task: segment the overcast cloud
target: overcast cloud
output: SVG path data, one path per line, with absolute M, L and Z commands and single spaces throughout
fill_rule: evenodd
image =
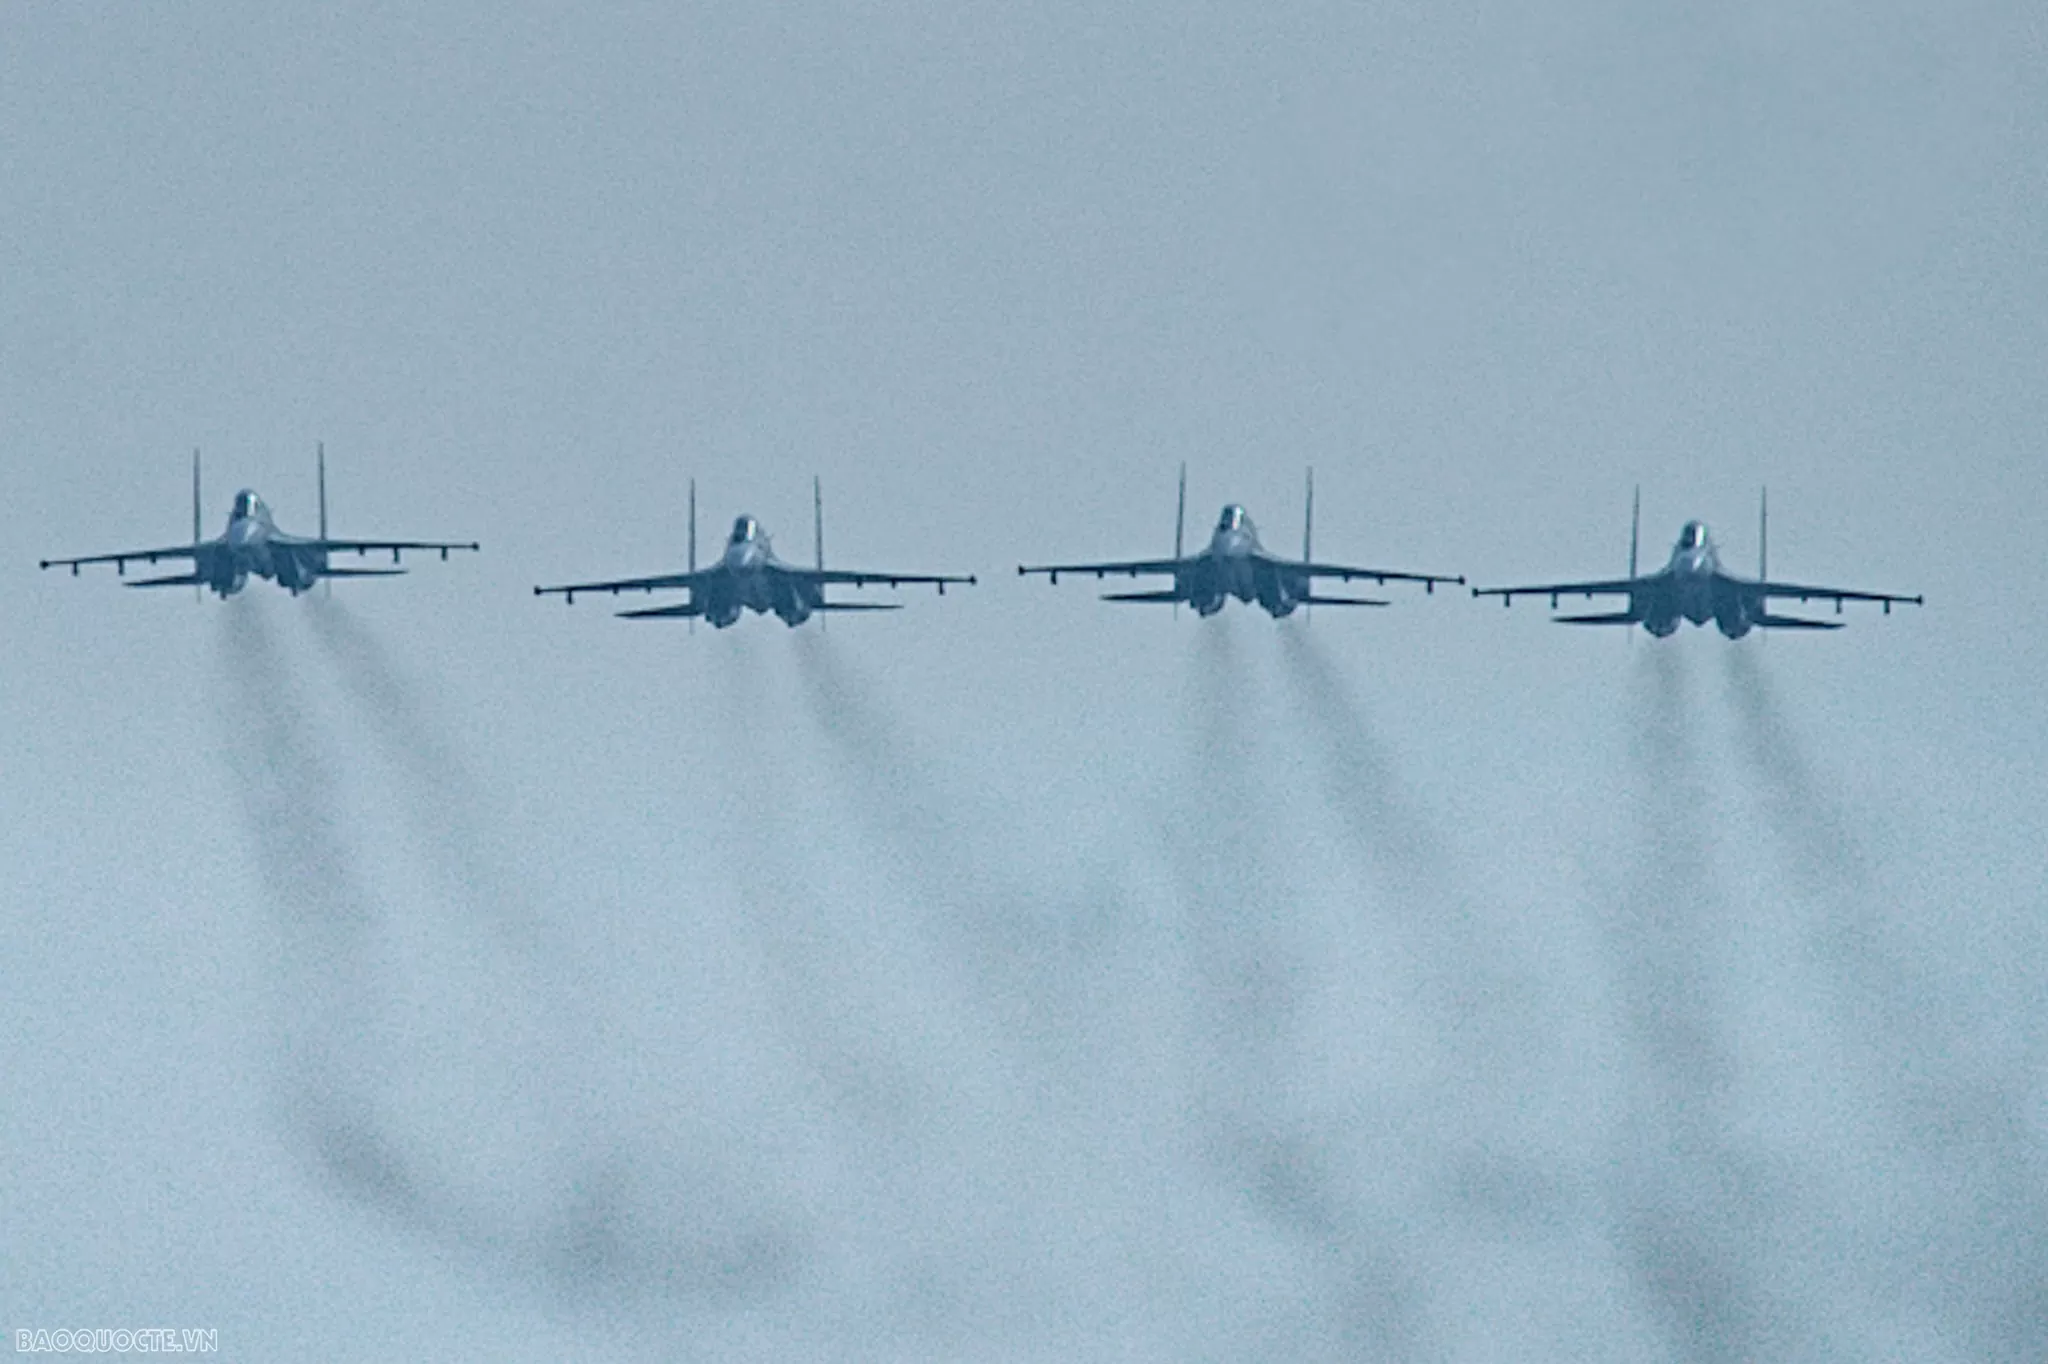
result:
M 2038 1360 L 2048 1353 L 2047 657 L 2036 622 L 2048 480 L 2048 29 L 2032 3 L 839 5 L 144 6 L 19 0 L 0 9 L 0 606 L 0 1328 L 214 1326 L 230 1359 Z M 1445 591 L 1291 622 L 1098 605 L 1088 583 L 1019 581 L 1016 562 L 1164 552 L 1183 459 L 1193 535 L 1241 500 L 1277 550 L 1297 545 L 1304 466 L 1316 467 L 1319 556 L 1507 583 L 1619 571 L 1637 483 L 1650 561 L 1697 515 L 1747 570 L 1768 483 L 1776 574 L 1928 598 L 1815 638 L 1624 640 Z M 982 585 L 795 632 L 756 617 L 722 633 L 534 601 L 530 586 L 678 566 L 693 476 L 707 545 L 743 510 L 804 559 L 814 473 L 837 565 L 982 574 Z M 295 603 L 262 582 L 226 604 L 34 570 L 36 559 L 182 541 L 191 448 L 204 449 L 209 534 L 238 486 L 260 489 L 288 530 L 314 526 L 313 442 L 326 442 L 336 533 L 480 538 L 484 553 Z

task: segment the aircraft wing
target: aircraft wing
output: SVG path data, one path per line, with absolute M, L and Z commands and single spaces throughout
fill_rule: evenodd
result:
M 452 542 L 370 539 L 340 539 L 292 536 L 279 533 L 270 536 L 273 545 L 317 555 L 390 553 L 394 562 L 398 562 L 403 551 L 437 551 L 445 561 L 451 551 L 477 551 L 480 547 L 478 542 Z
M 1461 585 L 1465 583 L 1463 575 L 1450 576 L 1422 574 L 1400 571 L 1268 558 L 1268 562 L 1277 568 L 1282 568 L 1311 578 L 1320 577 L 1334 578 L 1343 581 L 1373 580 L 1377 585 L 1391 581 L 1422 582 L 1432 589 L 1438 583 L 1453 583 Z
M 847 585 L 857 587 L 884 585 L 894 588 L 903 585 L 936 585 L 942 594 L 946 585 L 972 585 L 977 582 L 974 576 L 931 575 L 840 570 L 822 570 L 794 567 L 781 567 L 777 571 L 806 583 L 818 585 Z
M 1037 566 L 1019 566 L 1019 575 L 1046 574 L 1055 584 L 1060 574 L 1091 574 L 1099 578 L 1109 575 L 1133 576 L 1175 574 L 1195 561 L 1187 558 L 1174 559 L 1161 559 Z
M 1892 604 L 1924 604 L 1921 595 L 1898 595 L 1767 581 L 1732 579 L 1735 584 L 1755 599 L 1781 598 L 1796 599 L 1803 602 L 1811 600 L 1834 601 L 1838 611 L 1844 601 L 1856 601 L 1882 603 L 1888 612 Z
M 554 586 L 535 586 L 535 596 L 562 595 L 571 604 L 577 594 L 602 592 L 612 594 L 631 591 L 651 592 L 661 590 L 697 590 L 703 588 L 721 569 L 707 569 L 689 572 L 616 580 L 600 581 Z
M 1507 605 L 1514 597 L 1531 596 L 1556 598 L 1574 596 L 1628 595 L 1653 590 L 1653 580 L 1645 576 L 1627 579 L 1603 580 L 1507 588 L 1473 589 L 1474 597 L 1500 596 Z
M 154 563 L 162 559 L 197 559 L 206 548 L 205 544 L 197 545 L 189 543 L 183 545 L 152 549 L 69 558 L 39 560 L 39 568 L 46 570 L 51 567 L 69 567 L 75 576 L 80 566 L 113 563 L 124 573 L 126 564 L 131 561 Z

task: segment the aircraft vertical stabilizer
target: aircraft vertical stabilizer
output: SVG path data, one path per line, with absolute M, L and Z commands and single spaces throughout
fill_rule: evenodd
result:
M 194 577 L 204 577 L 199 571 L 199 547 L 203 540 L 203 518 L 201 498 L 201 479 L 200 450 L 195 447 L 193 454 L 193 521 Z M 203 601 L 204 588 L 195 582 L 195 601 Z
M 1638 555 L 1640 516 L 1640 484 L 1635 487 L 1632 506 L 1631 536 L 1628 569 L 1628 576 L 1632 579 L 1638 576 Z
M 1760 490 L 1759 549 L 1759 562 L 1758 577 L 1759 581 L 1768 581 L 1767 554 L 1767 532 L 1768 524 L 1767 487 Z
M 1177 505 L 1174 557 L 1178 559 L 1183 557 L 1184 528 L 1186 497 L 1186 463 L 1182 462 L 1179 473 L 1179 489 Z
M 1173 554 L 1176 561 L 1183 557 L 1187 464 L 1182 460 L 1179 471 L 1175 537 Z M 1178 596 L 1176 596 L 1174 614 L 1177 619 L 1178 613 Z M 1176 593 L 1180 584 L 1176 583 Z
M 1305 488 L 1305 507 L 1304 536 L 1302 558 L 1304 562 L 1312 562 L 1313 490 L 1313 470 L 1310 466 L 1306 471 Z
M 1304 563 L 1313 562 L 1312 545 L 1313 511 L 1313 470 L 1312 466 L 1306 470 L 1305 485 L 1305 501 L 1304 534 L 1302 557 Z M 1304 602 L 1304 621 L 1308 620 L 1312 607 L 1312 602 Z
M 1638 557 L 1640 518 L 1640 483 L 1634 489 L 1632 500 L 1631 533 L 1628 574 L 1631 581 L 1638 577 Z M 1628 649 L 1633 650 L 1635 635 L 1631 629 L 1626 636 Z M 1631 595 L 1631 608 L 1635 607 L 1635 600 Z
M 824 553 L 822 523 L 822 503 L 821 478 L 814 474 L 814 547 L 815 567 L 821 574 L 824 570 Z M 817 588 L 819 610 L 826 610 L 835 607 L 826 601 L 827 588 L 821 583 Z M 826 630 L 826 621 L 822 616 L 819 621 L 820 631 Z
M 319 538 L 324 543 L 329 539 L 329 525 L 324 458 L 324 441 L 316 443 L 316 464 L 318 491 Z M 332 594 L 331 577 L 322 583 L 323 597 L 331 599 Z M 324 550 L 321 555 L 323 569 L 327 558 Z

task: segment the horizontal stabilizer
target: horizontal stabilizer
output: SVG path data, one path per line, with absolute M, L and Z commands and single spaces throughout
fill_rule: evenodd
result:
M 615 613 L 621 618 L 639 619 L 662 618 L 691 618 L 703 615 L 703 607 L 694 601 L 681 604 L 655 608 L 647 608 Z
M 1771 629 L 1816 630 L 1833 630 L 1842 628 L 1842 623 L 1834 621 L 1821 621 L 1802 618 L 1767 614 L 1753 619 L 1752 623 L 1757 627 Z
M 1561 616 L 1552 617 L 1554 622 L 1587 625 L 1631 625 L 1639 623 L 1640 618 L 1634 612 L 1622 612 Z
M 203 584 L 206 580 L 196 573 L 181 574 L 145 579 L 125 581 L 124 585 L 131 588 L 164 587 Z
M 325 568 L 320 570 L 317 576 L 324 578 L 353 578 L 387 576 L 401 576 L 410 571 L 402 568 Z
M 862 611 L 890 611 L 904 609 L 901 603 L 877 603 L 821 601 L 813 607 L 813 611 L 839 612 Z
M 1390 601 L 1383 599 L 1336 597 L 1317 595 L 1311 595 L 1299 599 L 1302 605 L 1333 606 L 1359 606 L 1382 607 L 1390 605 Z
M 1185 601 L 1185 596 L 1173 589 L 1103 594 L 1101 599 L 1107 601 L 1133 603 L 1158 603 L 1169 604 Z

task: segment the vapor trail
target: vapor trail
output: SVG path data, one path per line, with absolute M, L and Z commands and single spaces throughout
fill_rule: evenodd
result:
M 421 690 L 373 632 L 341 602 L 313 598 L 305 614 L 342 690 L 404 779 L 403 792 L 425 852 L 445 864 L 464 907 L 484 912 L 490 927 L 521 933 L 538 960 L 561 966 L 567 960 L 561 943 L 551 941 L 547 923 L 516 870 L 518 854 L 501 821 L 492 817 L 492 799 L 457 750 L 446 741 L 444 725 L 433 716 Z
M 389 1062 L 377 1043 L 375 1025 L 383 984 L 374 965 L 378 916 L 353 866 L 333 799 L 334 779 L 319 755 L 271 622 L 260 603 L 238 600 L 219 613 L 215 685 L 207 689 L 220 705 L 218 719 L 233 790 L 260 869 L 273 924 L 279 933 L 283 970 L 279 992 L 285 1122 L 330 1177 L 383 1203 L 416 1209 L 431 1197 L 406 1174 L 413 1158 L 385 1137 L 381 1090 Z
M 1307 631 L 1283 627 L 1281 645 L 1288 690 L 1305 719 L 1293 741 L 1313 751 L 1316 786 L 1362 870 L 1377 875 L 1378 885 L 1346 897 L 1360 930 L 1399 944 L 1410 956 L 1425 986 L 1416 1002 L 1432 1012 L 1431 1028 L 1455 1063 L 1456 1078 L 1446 1086 L 1446 1098 L 1456 1097 L 1468 1129 L 1478 1126 L 1478 1115 L 1501 1113 L 1504 1097 L 1531 1083 L 1523 1039 L 1532 1025 L 1530 990 L 1524 972 L 1505 959 L 1488 921 L 1506 912 L 1476 895 L 1435 822 L 1401 779 L 1366 707 L 1351 693 L 1322 644 Z M 1489 1134 L 1467 1130 L 1476 1145 Z
M 866 679 L 829 636 L 801 631 L 795 643 L 800 681 L 816 727 L 826 737 L 840 780 L 848 787 L 851 816 L 891 858 L 926 921 L 967 953 L 983 990 L 998 990 L 1005 1007 L 1036 1008 L 1018 972 L 1057 947 L 1058 926 L 1078 910 L 1035 884 L 1010 843 L 989 830 L 999 822 L 984 805 L 981 792 L 951 779 L 943 768 L 925 756 Z
M 1338 812 L 1359 853 L 1397 883 L 1399 891 L 1426 899 L 1436 899 L 1431 883 L 1444 860 L 1437 841 L 1405 799 L 1382 744 L 1360 708 L 1350 698 L 1320 643 L 1306 630 L 1282 628 L 1282 652 L 1290 687 L 1312 721 L 1313 733 L 1324 753 L 1322 788 L 1327 799 Z
M 1318 786 L 1358 859 L 1381 877 L 1383 890 L 1373 906 L 1417 943 L 1425 960 L 1450 967 L 1434 981 L 1470 1056 L 1518 1025 L 1508 1014 L 1519 992 L 1490 942 L 1484 923 L 1486 910 L 1465 886 L 1450 850 L 1402 781 L 1363 706 L 1352 697 L 1321 644 L 1306 630 L 1282 629 L 1282 656 L 1291 693 L 1308 718 L 1305 740 L 1316 749 Z
M 1833 992 L 1850 1010 L 1840 1021 L 1857 1032 L 1876 1026 L 1902 1040 L 1925 1036 L 1939 1017 L 1902 967 L 1885 951 L 1879 937 L 1894 908 L 1873 884 L 1868 863 L 1853 841 L 1847 817 L 1832 794 L 1817 782 L 1805 750 L 1756 654 L 1747 648 L 1724 650 L 1724 680 L 1736 714 L 1738 751 L 1759 795 L 1770 844 L 1792 880 L 1813 945 L 1846 989 Z
M 1678 1359 L 1736 1363 L 1784 1356 L 1815 1329 L 1761 1279 L 1757 1269 L 1775 1217 L 1786 1216 L 1792 1190 L 1775 1186 L 1761 1165 L 1745 1157 L 1733 1139 L 1727 1097 L 1735 1075 L 1717 966 L 1728 957 L 1730 920 L 1713 875 L 1709 839 L 1716 822 L 1692 727 L 1696 720 L 1685 654 L 1668 645 L 1640 655 L 1629 689 L 1629 864 L 1623 897 L 1609 919 L 1627 1038 L 1638 1057 L 1639 1081 L 1629 1098 L 1611 1201 L 1618 1248 Z
M 1888 1110 L 1878 1142 L 1909 1144 L 1918 1159 L 1984 1205 L 1974 1216 L 1956 1212 L 1944 1235 L 1917 1258 L 1963 1260 L 1983 1267 L 1950 1290 L 1952 1312 L 1974 1318 L 1970 1330 L 1989 1358 L 2048 1359 L 2048 1143 L 2027 1110 L 2037 1076 L 2003 1074 L 1973 1048 L 1967 1005 L 1945 995 L 1891 934 L 1902 907 L 1854 836 L 1850 814 L 1822 781 L 1759 656 L 1748 648 L 1724 652 L 1725 681 L 1737 718 L 1741 758 L 1759 788 L 1770 836 L 1805 908 L 1788 904 L 1784 912 L 1800 914 L 1819 975 L 1832 977 L 1824 994 L 1842 1034 L 1866 1058 Z M 1949 904 L 1926 907 L 1946 914 Z
M 1198 1091 L 1223 1167 L 1272 1224 L 1294 1239 L 1317 1269 L 1334 1340 L 1348 1356 L 1399 1361 L 1436 1357 L 1419 1271 L 1396 1247 L 1406 1239 L 1398 1228 L 1430 1194 L 1375 1169 L 1381 1159 L 1405 1169 L 1425 1115 L 1385 1107 L 1400 1094 L 1380 1096 L 1369 1124 L 1352 1117 L 1354 1099 L 1305 1101 L 1299 1083 L 1307 1034 L 1307 983 L 1320 955 L 1298 864 L 1308 851 L 1292 818 L 1276 813 L 1274 780 L 1292 785 L 1298 738 L 1280 735 L 1289 752 L 1277 758 L 1256 706 L 1263 689 L 1232 620 L 1203 622 L 1194 652 L 1195 747 L 1191 776 L 1175 791 L 1173 852 L 1187 918 L 1198 1011 L 1206 1021 L 1208 1091 Z M 1347 981 L 1335 988 L 1398 993 L 1388 982 Z M 1355 1180 L 1362 1169 L 1377 1192 L 1363 1192 Z M 1397 1073 L 1428 1064 L 1418 1059 L 1387 1068 Z
M 336 789 L 276 632 L 260 603 L 236 602 L 222 613 L 216 694 L 236 790 L 281 940 L 279 998 L 284 1044 L 282 1097 L 286 1130 L 338 1190 L 485 1263 L 514 1269 L 566 1293 L 672 1290 L 720 1296 L 752 1293 L 787 1276 L 795 1247 L 776 1215 L 742 1193 L 711 1143 L 686 1153 L 661 1149 L 630 1123 L 594 1130 L 577 1071 L 562 1054 L 563 1036 L 531 985 L 532 961 L 507 960 L 504 943 L 478 939 L 431 912 L 396 918 L 377 907 L 351 857 Z M 387 671 L 371 681 L 397 712 L 410 702 Z M 392 728 L 426 747 L 425 758 L 446 757 L 400 713 Z
M 1869 881 L 1866 860 L 1857 848 L 1844 813 L 1813 778 L 1812 768 L 1754 649 L 1734 646 L 1723 651 L 1724 676 L 1738 719 L 1737 732 L 1741 755 L 1762 786 L 1770 822 L 1789 855 L 1788 869 L 1805 893 L 1830 896 L 1861 891 Z
M 1356 696 L 1316 634 L 1289 624 L 1279 630 L 1284 680 L 1295 719 L 1289 741 L 1310 758 L 1306 771 L 1362 879 L 1345 897 L 1351 932 L 1382 945 L 1376 959 L 1400 966 L 1408 981 L 1358 981 L 1351 988 L 1368 992 L 1404 990 L 1410 1012 L 1421 1012 L 1431 1049 L 1408 1064 L 1433 1078 L 1410 1098 L 1414 1112 L 1392 1111 L 1384 1098 L 1374 1127 L 1340 1134 L 1346 1145 L 1374 1152 L 1379 1164 L 1414 1168 L 1414 1187 L 1388 1208 L 1355 1196 L 1338 1205 L 1355 1235 L 1371 1238 L 1407 1218 L 1438 1215 L 1496 1225 L 1504 1237 L 1542 1236 L 1562 1221 L 1597 1218 L 1565 1185 L 1550 1184 L 1525 1155 L 1544 1135 L 1527 1118 L 1547 1105 L 1545 1064 L 1531 1065 L 1532 1037 L 1542 1037 L 1552 1015 L 1542 1009 L 1530 966 L 1508 958 L 1493 924 L 1511 909 L 1481 898 L 1436 819 L 1403 779 L 1367 705 Z M 1418 1271 L 1383 1257 L 1376 1262 L 1353 1251 L 1351 1271 L 1360 1283 L 1376 1282 L 1381 1317 L 1407 1323 L 1396 1339 L 1421 1340 Z M 1390 1066 L 1391 1085 L 1404 1083 Z
M 1715 1038 L 1711 964 L 1721 956 L 1715 934 L 1725 927 L 1725 914 L 1710 862 L 1711 796 L 1691 729 L 1695 719 L 1685 659 L 1676 648 L 1647 650 L 1634 672 L 1629 701 L 1631 774 L 1627 790 L 1630 810 L 1628 881 L 1613 929 L 1624 959 L 1638 1039 L 1650 1049 L 1653 1072 L 1676 1084 L 1713 1093 L 1727 1084 L 1727 1060 Z
M 1131 1052 L 1153 1053 L 1154 1037 L 1128 1047 L 1121 1029 L 1157 1014 L 1114 986 L 1158 987 L 1155 961 L 1132 967 L 1143 946 L 1116 942 L 1128 915 L 1118 886 L 1072 887 L 1073 837 L 1049 853 L 1018 837 L 1022 821 L 924 755 L 876 688 L 833 638 L 806 631 L 792 639 L 805 702 L 842 785 L 854 824 L 889 861 L 909 913 L 879 928 L 883 954 L 902 977 L 901 998 L 875 1010 L 887 1031 L 861 1045 L 885 1064 L 863 1063 L 904 1095 L 895 1119 L 867 1124 L 871 1166 L 919 1243 L 947 1248 L 942 1255 L 911 1245 L 917 1274 L 973 1294 L 1000 1288 L 976 1268 L 989 1241 L 1057 1248 L 1063 1262 L 1087 1264 L 1102 1251 L 1096 1232 L 1104 1220 L 1150 1219 L 1162 1210 L 1131 1205 L 1132 1189 L 1163 1177 L 1155 1160 L 1180 1146 L 1184 1107 Z M 1045 1193 L 1029 1176 L 1056 1150 L 1062 1180 L 1110 1191 L 1085 1212 Z M 985 1206 L 969 1211 L 948 1191 L 964 1180 L 984 1191 Z M 1134 1154 L 1127 1136 L 1135 1127 L 1155 1134 L 1151 1150 Z
M 817 724 L 830 742 L 843 772 L 856 780 L 865 798 L 856 814 L 892 846 L 911 851 L 918 860 L 952 861 L 963 832 L 956 817 L 960 806 L 949 800 L 936 773 L 917 758 L 913 744 L 894 722 L 868 682 L 847 662 L 832 640 L 820 633 L 800 632 L 794 641 L 799 677 Z
M 513 843 L 490 816 L 488 796 L 432 715 L 421 691 L 373 632 L 342 602 L 314 597 L 304 614 L 342 692 L 398 772 L 412 831 L 428 856 L 443 864 L 449 874 L 443 902 L 473 914 L 473 923 L 456 930 L 466 943 L 466 971 L 488 980 L 489 1012 L 499 1046 L 519 1045 L 526 1053 L 518 1063 L 551 1085 L 553 1118 L 587 1130 L 591 1122 L 588 1067 L 598 1029 L 580 1001 L 583 991 L 569 969 L 573 954 L 549 932 L 549 924 L 518 877 Z M 449 1018 L 443 1026 L 461 1027 L 460 1019 Z
M 1943 1016 L 1943 1005 L 1886 945 L 1883 934 L 1899 908 L 1875 880 L 1869 860 L 1856 845 L 1846 811 L 1813 775 L 1813 766 L 1758 657 L 1749 649 L 1731 649 L 1724 653 L 1725 682 L 1736 713 L 1739 752 L 1759 791 L 1769 837 L 1804 904 L 1813 946 L 1840 979 L 1833 996 L 1849 1007 L 1842 1024 L 1860 1034 L 1875 1026 L 1891 1037 L 1894 1046 L 1929 1046 L 1946 1054 L 1957 1025 Z
M 1205 623 L 1199 634 L 1194 682 L 1197 740 L 1190 777 L 1176 785 L 1170 805 L 1173 855 L 1193 934 L 1192 943 L 1219 1022 L 1219 1042 L 1240 1052 L 1241 1085 L 1272 1075 L 1269 1051 L 1284 1045 L 1295 1005 L 1294 973 L 1279 932 L 1296 911 L 1270 854 L 1283 825 L 1261 818 L 1265 805 L 1260 788 L 1265 774 L 1243 710 L 1257 694 L 1229 621 Z

